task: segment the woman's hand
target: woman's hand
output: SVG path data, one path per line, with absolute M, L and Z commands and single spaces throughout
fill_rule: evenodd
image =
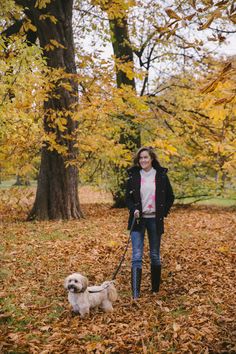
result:
M 137 208 L 134 212 L 134 216 L 137 220 L 140 216 L 140 212 Z

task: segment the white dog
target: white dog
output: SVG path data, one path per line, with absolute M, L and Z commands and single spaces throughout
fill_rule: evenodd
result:
M 112 281 L 106 281 L 99 286 L 92 286 L 88 287 L 88 279 L 84 276 L 79 273 L 73 273 L 65 279 L 64 287 L 68 290 L 68 298 L 69 302 L 72 306 L 74 313 L 79 314 L 83 317 L 89 314 L 90 308 L 99 307 L 106 312 L 114 311 L 112 304 L 117 298 L 117 292 L 115 287 Z

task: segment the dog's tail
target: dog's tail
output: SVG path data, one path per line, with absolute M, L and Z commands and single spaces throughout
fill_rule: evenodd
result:
M 114 282 L 112 281 L 105 281 L 102 285 L 103 287 L 107 287 L 108 299 L 112 302 L 116 301 L 118 297 L 117 291 L 114 285 Z

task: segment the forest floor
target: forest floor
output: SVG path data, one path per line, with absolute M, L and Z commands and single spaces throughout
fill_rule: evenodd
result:
M 204 206 L 190 207 L 174 207 L 170 215 L 166 220 L 166 227 L 161 249 L 163 264 L 161 291 L 153 296 L 150 291 L 150 279 L 148 245 L 146 241 L 145 248 L 141 298 L 136 302 L 132 302 L 130 290 L 130 268 L 131 246 L 115 282 L 120 297 L 114 304 L 114 313 L 104 313 L 99 310 L 92 310 L 89 318 L 84 319 L 72 315 L 63 283 L 65 277 L 76 270 L 87 276 L 93 285 L 110 279 L 122 255 L 128 238 L 127 225 L 127 211 L 123 209 L 113 209 L 105 194 L 85 191 L 81 199 L 82 208 L 85 213 L 85 219 L 75 221 L 39 222 L 25 222 L 27 212 L 31 205 L 34 192 L 25 189 L 9 197 L 8 191 L 1 194 L 0 214 L 1 218 L 0 233 L 0 352 L 6 354 L 41 353 L 39 354 L 60 353 L 78 354 L 83 353 L 215 353 L 236 353 L 235 302 L 235 251 L 236 217 L 235 210 Z

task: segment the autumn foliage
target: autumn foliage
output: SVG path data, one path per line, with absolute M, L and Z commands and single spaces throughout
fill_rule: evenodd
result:
M 1 13 L 0 60 L 0 123 L 1 131 L 0 166 L 1 180 L 13 174 L 26 178 L 38 177 L 41 150 L 46 146 L 50 152 L 61 155 L 66 166 L 74 166 L 79 169 L 80 182 L 102 185 L 114 193 L 121 177 L 117 172 L 124 169 L 132 162 L 133 143 L 140 134 L 141 143 L 155 146 L 161 163 L 169 167 L 178 197 L 227 195 L 232 193 L 235 185 L 235 137 L 235 58 L 212 57 L 204 47 L 204 41 L 223 43 L 235 19 L 235 7 L 228 1 L 214 3 L 210 1 L 198 3 L 191 1 L 167 8 L 161 3 L 151 1 L 135 3 L 131 1 L 93 1 L 91 5 L 92 10 L 88 12 L 86 2 L 76 3 L 73 10 L 78 20 L 74 25 L 76 44 L 76 73 L 69 73 L 61 66 L 55 68 L 47 66 L 47 57 L 65 49 L 55 38 L 49 38 L 47 43 L 40 49 L 37 43 L 28 43 L 28 37 L 38 32 L 31 16 L 23 16 L 25 8 L 20 1 L 4 1 Z M 118 44 L 114 29 L 106 27 L 106 16 L 120 28 L 127 23 L 128 14 L 130 18 L 126 42 L 129 38 L 128 52 L 133 59 L 128 61 L 115 55 L 104 58 L 101 48 L 95 48 L 91 54 L 83 48 L 78 38 L 87 38 L 91 35 L 105 46 L 110 41 L 114 47 Z M 47 102 L 56 100 L 59 91 L 72 96 L 72 82 L 78 86 L 78 103 L 61 110 L 45 109 Z M 51 1 L 35 1 L 35 7 L 43 13 L 39 16 L 39 24 L 49 23 L 54 28 L 59 20 L 46 10 Z M 5 37 L 5 33 L 14 20 L 23 21 L 17 34 Z M 115 76 L 121 73 L 133 84 L 117 84 Z M 197 39 L 197 32 L 207 30 L 213 33 L 202 40 Z M 77 127 L 72 133 L 68 131 L 69 119 Z M 214 32 L 210 27 L 222 25 L 221 30 Z M 192 33 L 193 41 L 188 39 L 186 28 Z M 68 149 L 71 144 L 76 148 L 72 155 Z M 45 117 L 47 117 L 47 129 L 45 129 Z M 143 16 L 137 16 L 140 10 Z M 86 21 L 92 26 L 86 27 Z
M 162 241 L 163 277 L 160 294 L 151 295 L 148 247 L 146 242 L 143 274 L 142 295 L 136 304 L 132 302 L 129 280 L 131 248 L 129 247 L 127 255 L 116 280 L 119 295 L 119 299 L 115 304 L 113 313 L 109 315 L 95 309 L 87 320 L 72 316 L 63 285 L 64 278 L 73 271 L 78 271 L 87 275 L 91 284 L 110 279 L 119 262 L 128 238 L 127 228 L 127 214 L 125 210 L 111 209 L 111 196 L 92 189 L 85 189 L 80 191 L 82 205 L 86 218 L 78 221 L 56 222 L 39 222 L 27 223 L 23 221 L 31 204 L 26 205 L 28 189 L 21 195 L 19 207 L 15 208 L 6 199 L 1 211 L 1 281 L 0 300 L 1 304 L 0 319 L 0 348 L 3 353 L 128 353 L 233 353 L 235 340 L 234 315 L 235 297 L 234 270 L 234 257 L 235 215 L 233 211 L 214 208 L 199 207 L 191 208 L 174 208 L 166 223 L 166 231 Z
M 87 320 L 72 316 L 63 285 L 64 278 L 71 272 L 78 271 L 85 274 L 93 285 L 110 279 L 119 262 L 128 239 L 126 211 L 112 208 L 112 197 L 123 184 L 126 169 L 131 163 L 134 151 L 139 144 L 153 146 L 162 165 L 169 168 L 169 175 L 178 201 L 187 197 L 193 200 L 218 196 L 235 198 L 236 131 L 236 57 L 213 56 L 206 43 L 224 44 L 229 34 L 235 32 L 236 10 L 234 1 L 176 1 L 168 8 L 165 2 L 153 0 L 66 1 L 58 0 L 2 0 L 0 11 L 0 182 L 16 176 L 22 179 L 39 181 L 38 200 L 44 201 L 29 214 L 35 219 L 35 209 L 39 210 L 38 219 L 67 219 L 85 217 L 79 220 L 62 221 L 24 222 L 34 203 L 36 192 L 34 187 L 0 189 L 0 261 L 0 353 L 75 353 L 235 353 L 235 267 L 234 240 L 236 229 L 235 210 L 212 207 L 174 207 L 166 223 L 166 231 L 162 242 L 163 276 L 160 293 L 154 296 L 150 292 L 148 248 L 146 244 L 141 298 L 136 303 L 131 300 L 129 279 L 131 250 L 130 246 L 116 281 L 119 297 L 112 314 L 105 314 L 96 309 Z M 113 55 L 104 55 L 104 48 L 113 47 Z M 77 190 L 79 176 L 79 195 L 82 205 L 80 210 Z M 92 188 L 87 185 L 100 186 L 103 191 Z M 83 41 L 91 44 L 85 48 Z

